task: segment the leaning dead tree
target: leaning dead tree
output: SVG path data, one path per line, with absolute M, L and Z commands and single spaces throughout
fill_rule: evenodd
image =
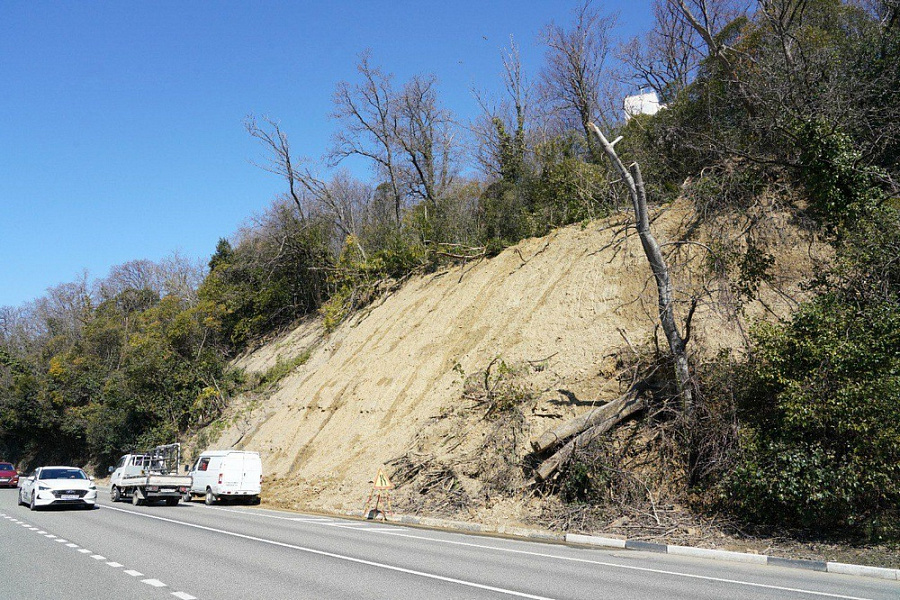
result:
M 693 399 L 689 362 L 686 348 L 687 338 L 681 334 L 675 319 L 673 286 L 666 261 L 659 244 L 650 229 L 650 222 L 645 188 L 639 165 L 635 163 L 626 168 L 615 150 L 613 142 L 608 141 L 596 125 L 590 121 L 588 127 L 628 188 L 635 214 L 635 225 L 646 257 L 653 273 L 657 288 L 659 319 L 673 358 L 677 386 L 683 415 L 690 418 L 693 408 Z M 643 388 L 638 384 L 631 387 L 625 395 L 609 403 L 548 431 L 531 443 L 533 448 L 538 454 L 565 442 L 563 447 L 540 465 L 535 474 L 535 480 L 540 481 L 548 479 L 567 461 L 576 448 L 591 441 L 645 407 L 645 401 L 642 396 Z

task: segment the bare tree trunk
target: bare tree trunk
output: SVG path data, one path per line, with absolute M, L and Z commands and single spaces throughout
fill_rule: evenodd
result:
M 557 452 L 542 463 L 535 472 L 535 481 L 545 481 L 557 471 L 559 467 L 567 462 L 574 452 L 576 448 L 585 446 L 595 439 L 635 413 L 645 408 L 646 402 L 643 397 L 638 394 L 629 394 L 603 407 L 606 411 L 602 419 L 596 421 L 594 426 L 586 430 L 570 441 Z
M 675 364 L 677 384 L 682 403 L 683 416 L 690 417 L 693 407 L 690 370 L 685 341 L 679 330 L 675 320 L 673 290 L 668 268 L 659 245 L 650 229 L 646 194 L 639 166 L 636 162 L 628 170 L 617 155 L 613 144 L 609 142 L 595 124 L 590 122 L 589 126 L 617 171 L 628 186 L 635 213 L 635 224 L 647 259 L 653 272 L 657 286 L 660 323 L 666 336 Z
M 597 407 L 554 428 L 546 431 L 539 437 L 531 441 L 531 445 L 535 453 L 540 453 L 564 442 L 571 437 L 580 433 L 598 424 L 608 420 L 621 412 L 623 406 L 634 400 L 641 392 L 640 386 L 635 385 L 625 395 L 601 406 Z

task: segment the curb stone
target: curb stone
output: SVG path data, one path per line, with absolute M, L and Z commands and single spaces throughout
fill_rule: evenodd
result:
M 900 580 L 900 569 L 895 569 L 857 565 L 835 562 L 784 558 L 757 554 L 659 544 L 634 540 L 624 540 L 577 534 L 566 534 L 565 541 L 569 543 L 615 548 L 622 548 L 712 559 L 809 570 L 832 573 L 876 578 L 896 581 Z
M 502 526 L 487 526 L 477 523 L 410 515 L 394 515 L 388 522 L 482 534 L 498 534 L 528 539 L 621 549 L 627 549 L 726 561 L 793 568 L 895 581 L 900 581 L 900 569 L 885 568 L 826 561 L 783 558 L 759 554 L 673 545 L 667 545 L 637 540 L 568 533 L 556 533 L 544 530 Z M 346 511 L 335 512 L 360 519 L 359 511 Z

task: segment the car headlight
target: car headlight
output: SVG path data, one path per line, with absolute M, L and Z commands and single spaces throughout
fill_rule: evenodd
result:
M 48 486 L 47 486 L 39 484 L 38 486 L 38 490 L 41 491 L 46 491 L 52 489 Z

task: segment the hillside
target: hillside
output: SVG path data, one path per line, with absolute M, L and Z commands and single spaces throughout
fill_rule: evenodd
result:
M 458 453 L 489 436 L 485 412 L 464 396 L 467 377 L 502 361 L 533 398 L 517 428 L 523 434 L 500 453 L 525 455 L 528 438 L 620 393 L 619 370 L 623 358 L 652 341 L 656 293 L 636 235 L 624 235 L 625 214 L 560 230 L 545 238 L 526 240 L 491 259 L 411 279 L 400 288 L 351 318 L 328 335 L 315 319 L 239 359 L 235 365 L 256 374 L 300 356 L 309 357 L 267 393 L 236 399 L 229 408 L 226 427 L 206 432 L 207 446 L 253 449 L 261 453 L 268 478 L 268 501 L 330 511 L 361 510 L 376 471 L 383 466 L 392 477 L 410 456 L 445 454 L 448 436 L 458 440 Z M 710 354 L 721 348 L 741 348 L 743 331 L 754 318 L 786 312 L 799 282 L 811 272 L 811 245 L 797 243 L 799 232 L 789 232 L 794 244 L 779 241 L 788 225 L 773 215 L 768 248 L 777 258 L 771 283 L 760 288 L 760 301 L 745 307 L 741 315 L 725 308 L 710 278 L 703 275 L 702 255 L 693 251 L 672 256 L 681 293 L 709 290 L 694 316 L 694 348 Z M 661 241 L 681 239 L 694 220 L 688 204 L 676 204 L 659 214 L 654 226 Z M 491 496 L 461 474 L 458 478 L 468 498 Z M 415 492 L 400 487 L 397 498 L 415 511 Z M 504 517 L 527 519 L 517 501 L 503 510 Z M 506 486 L 524 485 L 520 470 Z M 466 507 L 471 510 L 493 507 L 491 500 Z M 449 504 L 441 512 L 455 512 Z

